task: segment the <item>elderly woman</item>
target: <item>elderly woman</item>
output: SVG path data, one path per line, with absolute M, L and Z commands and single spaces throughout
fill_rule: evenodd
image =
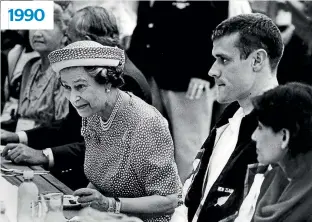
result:
M 68 112 L 68 102 L 65 97 L 63 91 L 56 75 L 49 67 L 50 65 L 48 57 L 49 53 L 64 46 L 67 40 L 65 35 L 66 25 L 68 18 L 59 4 L 54 4 L 54 30 L 29 30 L 29 40 L 33 49 L 39 53 L 40 58 L 35 58 L 29 61 L 25 66 L 22 73 L 22 77 L 20 94 L 17 114 L 16 119 L 18 119 L 17 124 L 17 130 L 24 130 L 34 128 L 43 125 L 49 125 L 54 121 L 62 118 L 66 116 Z M 3 125 L 3 129 L 9 129 L 15 131 L 14 127 L 7 128 Z
M 8 159 L 12 160 L 14 163 L 43 165 L 48 166 L 53 175 L 74 190 L 88 185 L 83 172 L 83 167 L 85 146 L 80 131 L 82 120 L 73 106 L 69 104 L 69 111 L 67 116 L 61 121 L 61 124 L 44 127 L 39 127 L 34 129 L 16 133 L 6 132 L 1 132 L 1 142 L 5 144 L 10 142 L 2 154 Z M 67 35 L 69 41 L 92 40 L 107 46 L 118 47 L 119 39 L 119 33 L 116 21 L 113 15 L 101 7 L 93 6 L 84 8 L 75 13 L 68 26 Z M 130 92 L 139 97 L 147 103 L 151 104 L 151 95 L 150 88 L 144 76 L 126 56 L 125 61 L 123 78 L 125 82 L 121 89 Z M 20 155 L 11 155 L 11 150 L 20 149 Z M 11 144 L 20 142 L 20 144 Z
M 78 190 L 73 194 L 79 196 L 78 201 L 84 206 L 90 206 L 102 211 L 139 215 L 147 221 L 169 221 L 172 213 L 177 205 L 181 186 L 174 158 L 174 149 L 167 122 L 156 109 L 132 94 L 126 93 L 118 88 L 123 84 L 122 73 L 125 60 L 124 51 L 116 47 L 105 46 L 93 41 L 78 41 L 62 49 L 52 52 L 49 57 L 53 70 L 60 74 L 60 78 L 67 97 L 83 119 L 81 131 L 86 143 L 85 162 L 84 171 L 90 182 L 89 187 Z
M 69 24 L 67 34 L 69 42 L 73 42 L 83 40 L 90 40 L 95 41 L 105 46 L 116 46 L 122 48 L 119 43 L 120 36 L 118 28 L 116 19 L 113 14 L 109 11 L 102 7 L 96 6 L 89 6 L 84 8 L 83 8 L 76 12 Z M 143 74 L 137 68 L 128 57 L 126 53 L 125 58 L 125 67 L 123 79 L 125 80 L 127 91 L 131 91 L 137 96 L 144 99 L 147 103 L 152 104 L 152 97 L 149 85 Z
M 312 213 L 311 209 L 312 203 L 312 139 L 312 89 L 310 86 L 298 83 L 292 83 L 275 88 L 265 93 L 261 96 L 255 99 L 253 103 L 255 112 L 259 120 L 258 126 L 251 137 L 256 143 L 258 157 L 258 161 L 263 164 L 271 164 L 275 166 L 270 172 L 266 174 L 262 185 L 255 212 L 252 221 L 257 222 L 270 222 L 281 221 L 285 222 L 304 221 L 311 221 L 312 217 Z

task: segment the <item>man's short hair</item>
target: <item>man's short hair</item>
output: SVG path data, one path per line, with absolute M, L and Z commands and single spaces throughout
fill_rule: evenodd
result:
M 269 58 L 270 64 L 272 70 L 276 70 L 283 53 L 284 47 L 282 39 L 281 34 L 278 28 L 270 18 L 263 14 L 257 13 L 251 14 L 244 14 L 233 17 L 226 20 L 219 24 L 213 32 L 212 37 L 212 42 L 224 36 L 230 35 L 235 33 L 239 33 L 239 38 L 235 46 L 239 49 L 241 55 L 241 59 L 245 59 L 255 50 L 262 48 L 267 52 Z

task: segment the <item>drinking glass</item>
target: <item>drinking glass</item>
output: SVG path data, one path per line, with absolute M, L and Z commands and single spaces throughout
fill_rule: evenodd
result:
M 47 214 L 44 222 L 66 222 L 66 220 L 63 214 L 63 193 L 49 193 L 44 195 L 44 199 L 47 207 Z
M 33 222 L 43 222 L 45 221 L 46 213 L 46 208 L 45 204 L 42 199 L 41 200 L 33 201 L 31 203 L 31 214 Z

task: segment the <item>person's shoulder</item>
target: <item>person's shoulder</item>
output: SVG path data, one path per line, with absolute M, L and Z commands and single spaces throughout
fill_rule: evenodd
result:
M 153 124 L 151 125 L 158 124 L 166 124 L 167 122 L 166 120 L 157 109 L 153 106 L 148 104 L 141 99 L 136 96 L 132 94 L 131 97 L 130 104 L 133 108 L 134 115 L 136 115 L 140 117 L 140 120 L 141 124 Z
M 131 107 L 135 110 L 137 114 L 142 115 L 143 117 L 147 116 L 147 117 L 152 115 L 156 115 L 156 113 L 157 109 L 154 107 L 148 104 L 143 100 L 132 93 L 130 92 L 128 92 L 128 95 L 130 95 L 130 102 L 129 102 Z
M 264 173 L 264 177 L 263 188 L 267 188 L 269 186 L 276 176 L 280 177 L 279 178 L 284 180 L 285 179 L 285 175 L 284 177 L 282 170 L 278 165 L 275 165 L 271 167 L 273 168 Z

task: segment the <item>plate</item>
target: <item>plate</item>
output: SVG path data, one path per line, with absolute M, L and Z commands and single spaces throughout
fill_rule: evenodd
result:
M 72 195 L 64 195 L 63 198 L 63 207 L 64 209 L 81 208 L 81 204 L 77 202 L 77 197 L 76 197 Z

